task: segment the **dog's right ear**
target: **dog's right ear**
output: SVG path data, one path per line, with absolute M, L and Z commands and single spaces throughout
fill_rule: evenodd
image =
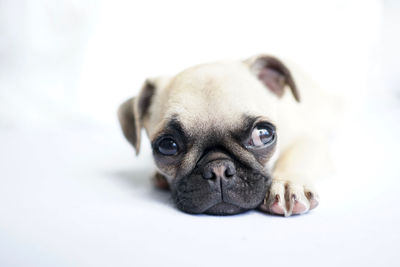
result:
M 155 93 L 157 86 L 157 81 L 148 79 L 145 82 L 137 97 L 130 98 L 121 104 L 118 110 L 118 116 L 121 127 L 124 135 L 128 141 L 132 144 L 135 149 L 137 156 L 140 150 L 141 136 L 141 129 L 143 125 L 143 121 L 148 111 L 152 98 Z
M 245 60 L 245 62 L 249 67 L 250 69 L 264 85 L 279 97 L 283 96 L 285 87 L 288 86 L 293 94 L 294 99 L 298 102 L 300 102 L 300 96 L 298 91 L 297 86 L 291 73 L 287 66 L 279 59 L 273 56 L 267 55 L 258 55 Z

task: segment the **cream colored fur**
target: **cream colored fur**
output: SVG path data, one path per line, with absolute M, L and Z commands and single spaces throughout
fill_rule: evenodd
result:
M 330 127 L 331 105 L 331 99 L 293 64 L 286 60 L 283 61 L 291 72 L 297 85 L 301 99 L 300 103 L 296 102 L 288 87 L 281 99 L 269 90 L 249 71 L 249 67 L 257 57 L 244 61 L 220 62 L 195 66 L 185 70 L 174 77 L 153 79 L 152 82 L 157 83 L 157 89 L 153 97 L 148 116 L 144 118 L 142 123 L 151 141 L 162 130 L 166 122 L 173 115 L 178 113 L 186 128 L 195 129 L 205 135 L 213 128 L 230 128 L 243 113 L 258 115 L 262 115 L 277 126 L 278 142 L 278 147 L 273 158 L 265 167 L 271 170 L 273 177 L 273 183 L 261 209 L 268 212 L 287 215 L 304 213 L 318 205 L 319 200 L 314 188 L 315 181 L 326 172 L 326 134 Z M 169 180 L 174 179 L 166 175 Z

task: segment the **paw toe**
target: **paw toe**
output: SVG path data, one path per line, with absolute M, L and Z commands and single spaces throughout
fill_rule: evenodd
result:
M 291 202 L 290 202 L 292 214 L 300 214 L 305 212 L 308 210 L 308 206 L 306 203 L 306 202 L 299 200 L 296 195 L 293 194 L 292 197 Z
M 310 204 L 310 210 L 311 210 L 317 207 L 319 203 L 319 198 L 317 194 L 310 191 L 307 191 L 305 194 Z
M 281 215 L 285 215 L 286 214 L 286 210 L 283 203 L 282 203 L 281 199 L 279 195 L 277 195 L 276 194 L 275 199 L 269 206 L 269 209 L 272 213 Z
M 304 194 L 304 190 L 303 186 L 301 186 L 293 184 L 289 184 L 288 188 L 287 189 L 287 200 L 289 203 L 289 213 L 292 214 L 301 214 L 307 212 L 309 209 L 309 202 Z

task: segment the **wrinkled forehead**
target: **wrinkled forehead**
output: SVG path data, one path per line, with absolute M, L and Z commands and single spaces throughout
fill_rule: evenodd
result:
M 160 94 L 155 104 L 158 108 L 154 117 L 153 126 L 158 121 L 159 127 L 163 127 L 161 123 L 167 121 L 173 117 L 178 117 L 186 129 L 195 129 L 197 133 L 202 134 L 208 133 L 212 130 L 221 129 L 235 129 L 243 123 L 243 118 L 248 117 L 267 117 L 274 121 L 274 96 L 253 76 L 245 65 L 239 62 L 228 62 L 224 63 L 202 65 L 191 68 L 177 75 L 170 83 Z

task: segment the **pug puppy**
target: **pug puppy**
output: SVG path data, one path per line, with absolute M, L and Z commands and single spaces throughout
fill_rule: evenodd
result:
M 259 55 L 243 61 L 227 61 L 200 65 L 189 68 L 173 77 L 148 78 L 137 96 L 122 103 L 117 114 L 124 134 L 139 155 L 141 139 L 141 129 L 144 128 L 151 142 L 153 156 L 157 170 L 155 177 L 158 186 L 170 188 L 175 205 L 182 211 L 195 214 L 202 213 L 223 215 L 234 214 L 257 208 L 268 213 L 287 216 L 306 213 L 318 206 L 319 198 L 314 188 L 315 180 L 326 172 L 326 151 L 325 140 L 329 123 L 328 115 L 329 106 L 328 99 L 320 89 L 292 63 L 270 55 Z

